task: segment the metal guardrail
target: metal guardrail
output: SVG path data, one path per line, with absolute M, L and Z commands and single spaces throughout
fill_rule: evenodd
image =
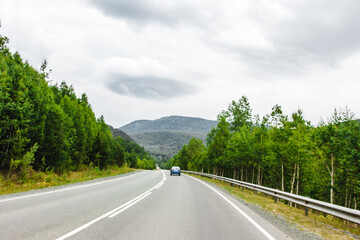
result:
M 308 208 L 312 209 L 328 214 L 338 217 L 342 219 L 350 221 L 357 224 L 360 224 L 360 211 L 321 201 L 298 195 L 262 186 L 241 181 L 233 179 L 210 174 L 190 171 L 182 170 L 182 172 L 187 173 L 198 175 L 220 180 L 229 183 L 243 187 L 270 195 L 274 197 L 274 201 L 277 202 L 277 199 L 283 199 L 288 201 L 305 207 L 305 214 L 308 215 Z

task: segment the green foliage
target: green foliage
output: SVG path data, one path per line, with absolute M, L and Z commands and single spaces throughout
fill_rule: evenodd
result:
M 137 159 L 136 155 L 134 151 L 133 151 L 129 154 L 127 154 L 126 160 L 129 166 L 133 168 L 135 168 L 137 163 Z
M 251 120 L 252 116 L 252 111 L 250 105 L 246 96 L 242 96 L 239 100 L 238 102 L 234 101 L 233 100 L 229 106 L 228 105 L 228 110 L 223 112 L 219 115 L 218 120 L 220 120 L 220 118 L 225 117 L 227 121 L 228 121 L 230 126 L 229 127 L 231 131 L 236 131 L 241 127 L 245 125 L 249 126 L 253 125 Z
M 15 172 L 20 176 L 20 180 L 23 181 L 26 179 L 28 172 L 31 172 L 32 168 L 31 164 L 32 165 L 34 161 L 35 153 L 36 152 L 38 148 L 38 144 L 36 143 L 30 150 L 30 151 L 25 153 L 25 155 L 20 159 L 16 159 L 18 160 L 11 159 L 10 168 L 8 175 L 9 178 L 11 174 L 11 173 Z
M 150 169 L 155 167 L 154 161 L 144 149 L 135 143 L 126 141 L 120 137 L 114 138 L 103 117 L 96 119 L 95 115 L 91 108 L 86 95 L 82 94 L 81 98 L 77 98 L 74 88 L 63 82 L 59 85 L 48 86 L 49 73 L 46 69 L 48 61 L 44 60 L 39 72 L 21 59 L 19 53 L 12 54 L 7 47 L 8 39 L 0 35 L 0 169 L 9 172 L 8 176 L 13 173 L 22 174 L 32 170 L 48 171 L 50 170 L 59 173 L 80 169 L 84 166 L 92 166 L 101 170 L 113 165 L 122 166 L 127 161 L 126 156 L 130 156 L 131 167 L 137 167 L 136 159 L 140 158 L 145 164 L 145 168 Z
M 139 159 L 138 157 L 136 164 L 136 168 L 143 169 L 154 169 L 155 167 L 155 162 L 147 159 Z
M 160 168 L 169 168 L 173 165 L 177 165 L 184 169 L 207 172 L 270 187 L 353 208 L 358 208 L 360 195 L 360 121 L 354 120 L 354 115 L 347 109 L 336 110 L 327 122 L 322 121 L 317 127 L 312 126 L 309 121 L 304 120 L 303 112 L 299 109 L 290 116 L 285 115 L 279 105 L 274 106 L 271 113 L 260 120 L 259 116 L 252 116 L 250 105 L 246 97 L 242 97 L 238 102 L 232 101 L 227 110 L 218 115 L 218 126 L 212 129 L 208 135 L 206 147 L 202 145 L 193 138 L 172 158 L 161 164 Z
M 225 152 L 230 136 L 229 127 L 229 123 L 227 122 L 225 117 L 221 116 L 220 116 L 218 120 L 219 120 L 217 127 L 213 130 L 212 137 L 208 139 L 212 141 L 207 143 L 208 147 L 207 150 L 209 167 L 213 167 L 213 174 L 219 174 L 224 175 L 224 171 L 226 164 Z
M 189 141 L 188 145 L 184 145 L 182 149 L 174 156 L 175 157 L 170 159 L 165 163 L 161 163 L 160 167 L 162 168 L 169 169 L 173 166 L 178 166 L 182 169 L 191 169 L 197 171 L 201 171 L 203 172 L 206 165 L 206 147 L 203 145 L 202 140 L 194 138 L 193 138 Z
M 35 189 L 39 189 L 47 187 L 67 184 L 91 180 L 97 178 L 110 176 L 117 175 L 133 171 L 133 169 L 130 169 L 125 163 L 121 168 L 116 165 L 110 166 L 106 168 L 101 170 L 97 167 L 92 167 L 83 165 L 76 171 L 69 171 L 62 174 L 57 173 L 53 171 L 27 171 L 25 178 L 18 174 L 13 174 L 9 177 L 10 176 L 3 176 L 0 171 L 0 185 L 2 186 L 0 189 L 0 194 L 7 194 L 26 191 Z

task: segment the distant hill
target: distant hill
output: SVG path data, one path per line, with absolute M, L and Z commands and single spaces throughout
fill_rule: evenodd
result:
M 116 129 L 109 125 L 108 125 L 110 129 L 113 136 L 114 137 L 120 136 L 121 137 L 126 140 L 128 140 L 134 142 L 135 142 L 134 139 L 133 139 L 127 134 L 123 131 L 119 129 Z
M 139 144 L 145 148 L 148 152 L 159 160 L 166 160 L 171 157 L 173 157 L 184 144 L 187 144 L 192 137 L 200 138 L 205 144 L 207 135 L 213 126 L 216 126 L 217 122 L 198 118 L 178 116 L 168 116 L 170 117 L 165 117 L 155 120 L 140 120 L 132 122 L 120 128 L 119 129 L 125 132 Z
M 207 132 L 211 130 L 212 126 L 216 125 L 218 123 L 215 121 L 207 120 L 199 118 L 188 117 L 178 116 L 168 116 L 170 117 L 165 117 L 155 120 L 141 120 L 135 121 L 124 126 L 118 129 L 122 130 L 127 133 L 135 132 L 156 131 L 202 131 Z

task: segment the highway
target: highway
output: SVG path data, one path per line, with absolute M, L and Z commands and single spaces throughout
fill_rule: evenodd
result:
M 0 196 L 0 239 L 123 239 L 248 239 L 291 239 L 291 238 L 222 190 L 185 174 L 170 176 L 168 171 L 162 170 L 155 171 L 142 171 L 94 181 L 19 194 Z

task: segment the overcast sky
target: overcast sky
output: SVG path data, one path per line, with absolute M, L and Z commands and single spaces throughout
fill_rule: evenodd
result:
M 177 115 L 198 117 L 215 120 L 217 115 L 228 106 L 232 100 L 237 100 L 243 95 L 248 97 L 254 113 L 262 115 L 270 113 L 273 106 L 278 103 L 288 115 L 300 108 L 304 111 L 305 118 L 316 125 L 321 118 L 327 119 L 336 108 L 347 107 L 359 117 L 360 109 L 360 0 L 339 0 L 300 0 L 296 1 L 280 0 L 173 0 L 169 1 L 151 0 L 0 0 L 0 34 L 10 38 L 10 50 L 19 52 L 24 59 L 39 70 L 43 58 L 47 59 L 52 72 L 50 76 L 54 83 L 64 81 L 74 86 L 78 96 L 85 92 L 97 117 L 104 115 L 106 122 L 116 127 L 141 119 L 156 119 L 164 116 Z

